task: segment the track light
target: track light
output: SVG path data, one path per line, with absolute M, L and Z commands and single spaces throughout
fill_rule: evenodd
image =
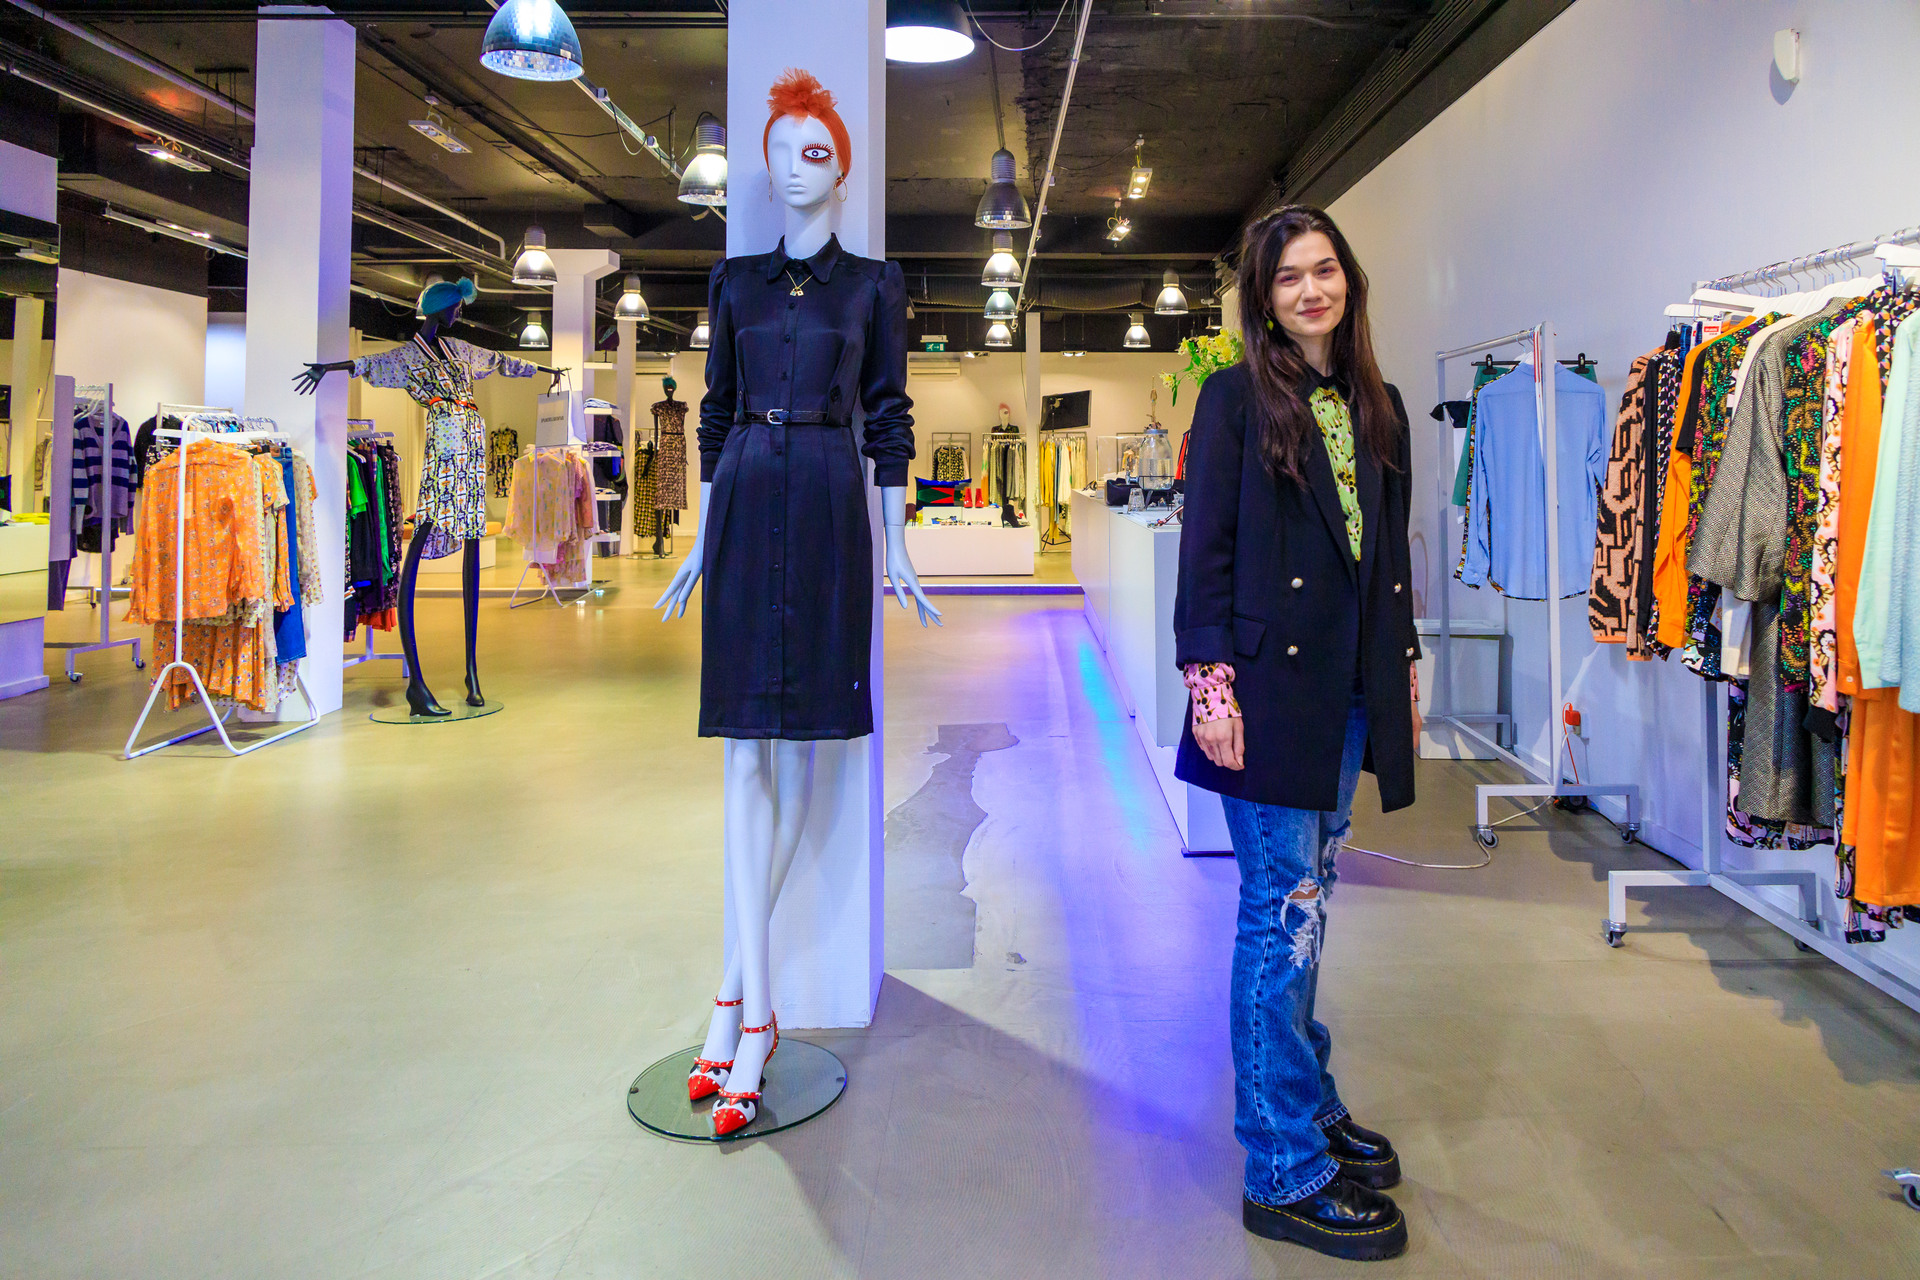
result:
M 1017 185 L 1015 156 L 1003 146 L 991 157 L 989 186 L 976 209 L 976 225 L 988 229 L 1016 229 L 1031 227 L 1031 218 L 1026 200 Z
M 703 112 L 695 123 L 695 148 L 682 176 L 677 197 L 682 202 L 711 207 L 726 206 L 727 200 L 728 167 L 726 151 L 727 131 L 713 115 Z
M 1017 305 L 1012 294 L 1004 289 L 995 289 L 990 295 L 985 305 L 983 316 L 989 320 L 1008 321 L 1017 316 Z
M 1177 273 L 1171 269 L 1165 272 L 1163 279 L 1163 289 L 1157 297 L 1154 310 L 1157 315 L 1183 315 L 1189 312 L 1188 302 L 1180 286 Z
M 522 251 L 515 260 L 512 278 L 513 284 L 532 287 L 551 288 L 557 284 L 557 271 L 551 257 L 547 254 L 544 230 L 537 225 L 529 227 L 525 234 Z
M 1001 321 L 996 321 L 987 327 L 985 345 L 992 348 L 1010 348 L 1012 344 L 1012 334 L 1010 326 L 1006 323 Z
M 1153 171 L 1151 167 L 1144 166 L 1142 162 L 1142 150 L 1144 146 L 1144 135 L 1136 139 L 1136 153 L 1135 164 L 1131 171 L 1126 194 L 1128 199 L 1141 199 L 1147 194 Z
M 972 52 L 975 44 L 966 16 L 957 0 L 888 0 L 886 7 L 885 55 L 889 61 L 920 63 L 946 62 L 965 57 Z
M 698 318 L 689 340 L 689 348 L 695 350 L 707 350 L 710 345 L 710 327 L 708 313 L 704 308 L 698 314 Z
M 632 320 L 644 323 L 650 319 L 650 312 L 641 292 L 641 282 L 638 274 L 630 273 L 625 278 L 623 292 L 615 307 L 615 316 L 617 320 Z
M 1012 237 L 1009 231 L 996 231 L 993 236 L 993 251 L 985 265 L 982 278 L 983 286 L 1002 288 L 1017 286 L 1020 282 L 1020 270 L 1018 262 L 1012 254 Z
M 1127 349 L 1149 349 L 1151 345 L 1150 335 L 1144 325 L 1144 313 L 1132 311 L 1129 315 L 1130 326 L 1125 335 L 1123 346 Z
M 1117 197 L 1114 204 L 1114 215 L 1108 219 L 1106 238 L 1111 242 L 1118 244 L 1130 234 L 1131 228 L 1130 220 L 1120 214 L 1121 202 Z
M 409 124 L 416 131 L 451 153 L 464 154 L 469 152 L 470 148 L 455 136 L 450 125 L 435 109 L 442 104 L 436 96 L 429 94 L 424 99 L 429 110 L 425 119 L 410 120 Z
M 550 347 L 550 337 L 540 318 L 540 312 L 529 310 L 527 322 L 520 336 L 519 346 L 524 349 L 544 349 Z
M 177 146 L 162 140 L 156 140 L 138 145 L 138 150 L 156 159 L 191 172 L 211 172 L 211 165 L 187 154 Z
M 583 56 L 579 38 L 563 9 L 553 0 L 506 0 L 494 13 L 483 38 L 480 62 L 490 70 L 514 78 L 541 81 L 576 79 L 583 73 Z

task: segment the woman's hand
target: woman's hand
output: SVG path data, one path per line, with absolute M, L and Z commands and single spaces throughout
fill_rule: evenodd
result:
M 1410 678 L 1412 728 L 1415 747 L 1417 753 L 1423 729 L 1423 718 L 1419 709 L 1419 687 L 1417 665 L 1410 664 L 1409 672 Z
M 1242 717 L 1234 716 L 1206 722 L 1198 722 L 1193 725 L 1193 733 L 1196 743 L 1211 762 L 1217 767 L 1238 771 L 1244 769 L 1244 721 Z

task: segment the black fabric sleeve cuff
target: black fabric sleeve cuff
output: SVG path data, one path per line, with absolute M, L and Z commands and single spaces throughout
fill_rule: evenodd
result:
M 898 487 L 905 488 L 909 482 L 909 465 L 905 462 L 895 463 L 875 464 L 875 487 L 884 488 Z
M 1227 626 L 1211 626 L 1185 629 L 1176 633 L 1176 665 L 1182 668 L 1195 663 L 1230 663 L 1234 661 L 1234 654 L 1231 628 Z
M 719 459 L 719 455 L 702 452 L 700 462 L 700 483 L 712 483 Z

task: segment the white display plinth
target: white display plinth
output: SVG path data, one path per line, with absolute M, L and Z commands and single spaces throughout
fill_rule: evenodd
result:
M 22 523 L 0 526 L 0 574 L 47 571 L 50 540 L 50 531 L 47 525 Z
M 424 574 L 449 574 L 457 576 L 461 574 L 464 561 L 464 545 L 449 555 L 433 559 L 423 559 L 419 565 L 419 573 Z M 495 567 L 497 555 L 497 537 L 490 536 L 479 539 L 479 568 L 486 569 Z
M 1017 528 L 985 524 L 931 526 L 909 525 L 905 530 L 906 547 L 916 573 L 923 578 L 945 576 L 1033 576 L 1038 535 L 1033 527 Z
M 1089 625 L 1100 642 L 1188 855 L 1232 852 L 1219 795 L 1176 779 L 1174 766 L 1188 705 L 1188 694 L 1175 661 L 1172 614 L 1178 575 L 1179 526 L 1150 527 L 1167 512 L 1131 513 L 1106 506 L 1103 496 L 1071 495 L 1073 570 L 1083 589 Z

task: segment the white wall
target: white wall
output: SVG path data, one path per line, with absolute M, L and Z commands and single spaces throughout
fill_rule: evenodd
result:
M 207 307 L 205 298 L 61 268 L 59 272 L 54 361 L 54 373 L 73 376 L 79 384 L 113 383 L 116 410 L 134 426 L 152 415 L 159 401 L 202 404 L 206 366 Z
M 209 313 L 207 317 L 204 393 L 206 404 L 239 408 L 245 404 L 245 312 Z
M 1330 208 L 1374 281 L 1373 322 L 1387 376 L 1401 386 L 1415 419 L 1416 557 L 1450 574 L 1450 558 L 1431 554 L 1436 510 L 1453 468 L 1438 466 L 1436 428 L 1424 415 L 1435 399 L 1433 352 L 1552 320 L 1563 356 L 1582 350 L 1598 359 L 1611 402 L 1617 403 L 1630 360 L 1663 339 L 1663 305 L 1684 300 L 1695 280 L 1744 270 L 1920 222 L 1920 169 L 1895 124 L 1920 117 L 1920 6 L 1899 0 L 1580 0 Z M 1627 663 L 1621 648 L 1590 642 L 1583 597 L 1564 604 L 1570 694 L 1594 735 L 1582 776 L 1641 783 L 1648 802 L 1649 841 L 1687 862 L 1697 861 L 1701 812 L 1700 681 L 1678 664 Z M 1509 626 L 1515 638 L 1515 705 L 1522 745 L 1545 757 L 1545 605 L 1514 603 Z M 1803 32 L 1804 79 L 1789 91 L 1771 75 L 1772 33 L 1789 26 Z M 1745 855 L 1772 865 L 1810 866 L 1831 882 L 1830 852 Z M 1499 602 L 1456 587 L 1456 616 L 1499 617 Z M 1920 962 L 1920 937 L 1908 929 L 1875 953 Z

